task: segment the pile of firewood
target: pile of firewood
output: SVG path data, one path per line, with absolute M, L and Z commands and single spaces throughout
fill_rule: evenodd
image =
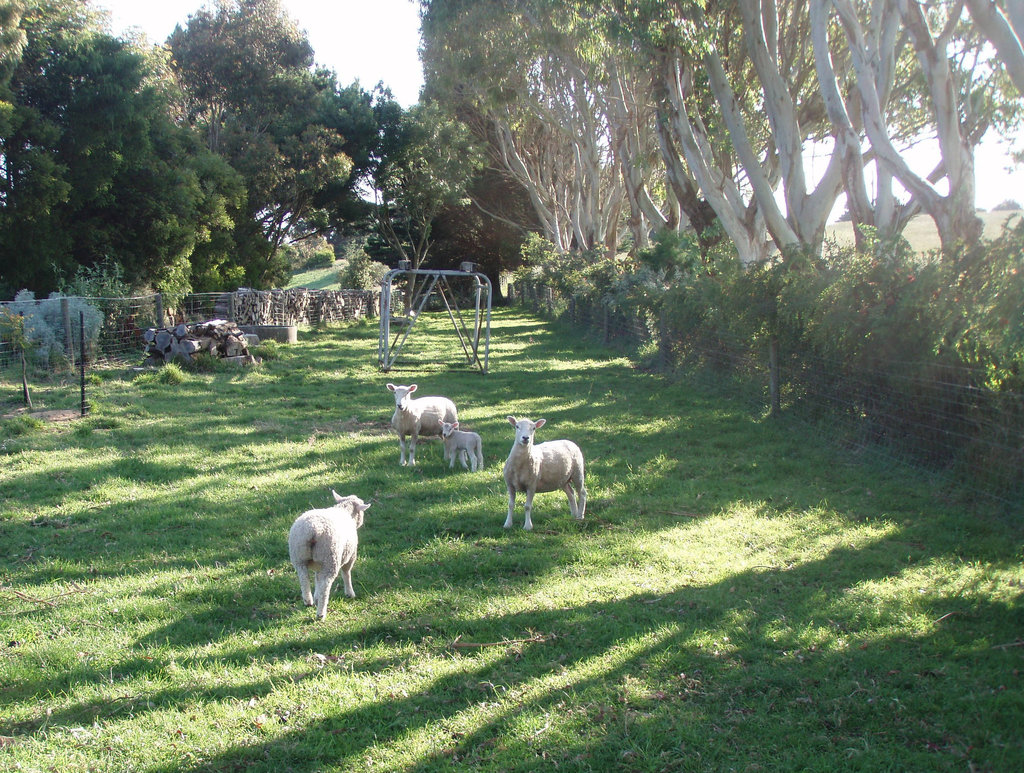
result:
M 258 360 L 249 353 L 247 336 L 234 323 L 223 320 L 213 320 L 205 322 L 178 325 L 172 328 L 150 328 L 142 334 L 146 344 L 144 365 L 155 365 L 167 363 L 179 357 L 187 363 L 192 363 L 195 355 L 204 352 L 216 358 L 241 364 L 255 364 Z
M 240 325 L 291 325 L 316 324 L 357 318 L 363 315 L 376 313 L 373 303 L 374 293 L 368 291 L 346 290 L 310 290 L 303 288 L 263 291 L 242 288 L 235 292 L 224 295 L 218 300 L 215 313 L 234 319 Z

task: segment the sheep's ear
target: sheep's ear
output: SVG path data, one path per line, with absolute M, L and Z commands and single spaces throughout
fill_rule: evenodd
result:
M 458 421 L 455 421 L 455 422 L 451 424 L 452 429 L 458 429 L 458 428 L 460 425 Z
M 539 418 L 535 423 L 535 429 L 539 429 L 540 428 L 546 424 L 546 419 L 543 418 Z
M 514 428 L 517 424 L 517 421 L 515 417 L 510 415 L 506 417 L 508 421 Z
M 336 491 L 332 489 L 331 492 L 337 504 L 343 501 L 343 497 L 340 496 Z
M 392 392 L 396 391 L 396 385 L 392 383 L 387 383 L 386 385 L 388 390 Z
M 408 388 L 408 392 L 411 393 L 417 391 L 418 387 L 416 384 L 411 384 Z

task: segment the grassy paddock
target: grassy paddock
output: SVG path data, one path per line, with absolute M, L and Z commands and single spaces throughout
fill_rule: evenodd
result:
M 447 320 L 421 322 L 422 345 L 388 375 L 375 370 L 377 329 L 367 323 L 306 333 L 255 370 L 131 376 L 115 371 L 97 374 L 90 417 L 66 425 L 7 419 L 0 431 L 0 769 L 35 771 L 483 771 L 868 770 L 1018 770 L 1024 768 L 1023 523 L 970 506 L 911 473 L 848 458 L 804 430 L 752 416 L 740 405 L 683 382 L 667 382 L 517 311 L 496 311 L 489 376 L 444 361 Z M 303 606 L 287 555 L 286 530 L 302 510 L 329 504 L 331 487 L 372 500 L 353 577 L 358 598 L 333 597 L 325 623 Z M 563 494 L 537 495 L 533 532 L 502 529 L 506 503 L 500 468 L 513 436 L 506 414 L 548 418 L 539 438 L 572 437 L 587 454 L 590 501 L 584 523 L 572 521 Z M 436 441 L 421 449 L 416 468 L 402 468 L 388 424 L 392 408 L 389 379 L 455 398 L 464 424 L 484 437 L 485 469 L 448 472 Z
M 928 252 L 940 249 L 941 245 L 934 222 L 929 216 L 921 214 L 914 217 L 902 234 L 916 252 Z M 1023 214 L 1020 210 L 981 212 L 977 213 L 983 222 L 984 236 L 988 239 L 994 239 L 999 236 L 1007 222 L 1017 222 Z M 853 224 L 847 221 L 832 223 L 825 229 L 829 239 L 834 239 L 837 244 L 843 246 L 852 246 L 854 242 Z

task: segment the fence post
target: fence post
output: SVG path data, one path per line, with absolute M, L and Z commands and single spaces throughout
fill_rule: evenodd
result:
M 74 341 L 71 323 L 70 306 L 69 298 L 65 297 L 61 297 L 60 304 L 65 334 L 65 353 L 73 369 L 75 363 L 74 352 Z
M 164 315 L 162 294 L 157 292 L 155 300 L 155 328 L 162 328 L 164 325 Z
M 769 361 L 770 417 L 779 417 L 781 409 L 780 390 L 780 381 L 778 351 L 778 339 L 774 335 L 770 337 L 768 344 L 769 350 Z
M 80 311 L 80 373 L 81 395 L 81 416 L 85 416 L 87 413 L 85 371 L 85 346 L 84 323 L 84 311 Z

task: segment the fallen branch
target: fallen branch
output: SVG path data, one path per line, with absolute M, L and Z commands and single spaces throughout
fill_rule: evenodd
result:
M 23 600 L 32 603 L 46 605 L 52 607 L 57 607 L 53 600 L 75 594 L 89 592 L 76 583 L 72 583 L 74 589 L 69 591 L 52 596 L 48 599 L 44 599 L 36 598 L 12 589 L 10 590 L 14 595 Z
M 991 649 L 1008 649 L 1008 648 L 1024 646 L 1024 640 L 1019 640 L 1012 642 L 999 645 L 994 645 Z
M 942 616 L 934 621 L 934 625 L 952 616 L 959 615 L 962 613 L 958 611 L 952 611 Z
M 667 514 L 675 516 L 691 518 L 700 518 L 705 517 L 700 513 L 683 512 L 667 510 L 659 510 L 655 512 L 663 514 Z
M 57 605 L 48 600 L 35 598 L 22 593 L 16 590 L 12 590 L 12 593 L 19 598 L 27 602 L 46 605 L 52 607 Z
M 539 634 L 531 638 L 521 639 L 504 640 L 497 642 L 477 643 L 461 641 L 461 634 L 449 645 L 453 648 L 480 648 L 502 646 L 506 646 L 514 644 L 539 643 L 547 641 L 555 638 L 554 634 Z

